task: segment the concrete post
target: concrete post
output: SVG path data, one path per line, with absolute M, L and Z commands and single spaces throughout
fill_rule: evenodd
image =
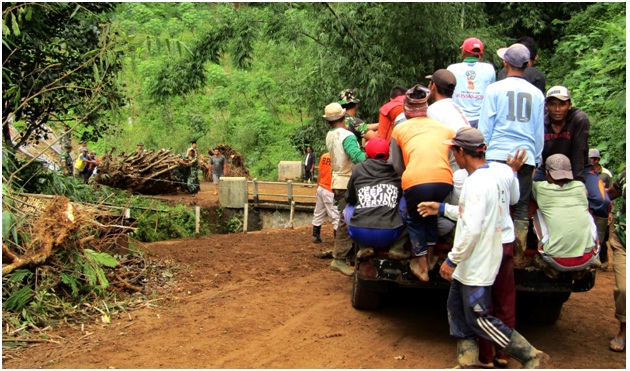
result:
M 219 181 L 219 203 L 221 207 L 234 208 L 242 208 L 244 204 L 248 202 L 248 192 L 247 179 L 244 177 L 221 177 Z

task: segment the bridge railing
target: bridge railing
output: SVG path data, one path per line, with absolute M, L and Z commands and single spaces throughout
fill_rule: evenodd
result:
M 259 204 L 265 202 L 286 203 L 290 205 L 293 202 L 310 203 L 314 204 L 316 199 L 315 192 L 317 185 L 316 183 L 298 183 L 290 181 L 285 182 L 271 181 L 264 181 L 252 180 L 248 182 L 248 199 L 252 199 L 254 204 Z M 259 185 L 265 185 L 265 192 L 260 192 Z M 303 191 L 303 189 L 313 189 L 312 195 L 303 193 L 312 193 L 307 191 Z

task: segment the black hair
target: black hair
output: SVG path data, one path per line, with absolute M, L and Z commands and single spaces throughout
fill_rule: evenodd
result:
M 427 94 L 423 89 L 415 88 L 411 94 L 410 93 L 409 98 L 414 99 L 423 99 L 427 97 Z
M 196 140 L 192 140 L 191 143 L 192 144 L 196 144 L 197 143 Z
M 518 39 L 516 42 L 526 46 L 530 53 L 530 60 L 534 60 L 537 55 L 538 46 L 536 41 L 531 37 L 527 36 Z
M 330 126 L 331 124 L 331 126 L 340 122 L 345 122 L 345 116 L 342 116 L 342 117 L 338 119 L 333 121 L 329 121 L 327 120 L 329 124 Z
M 357 103 L 347 103 L 343 105 L 341 105 L 342 107 L 343 108 L 347 110 L 355 108 L 357 105 Z
M 452 90 L 441 87 L 434 83 L 435 87 L 436 85 L 437 92 L 441 95 L 445 96 L 448 98 L 452 98 L 454 91 L 455 90 Z
M 397 85 L 392 88 L 390 92 L 390 98 L 392 99 L 402 95 L 405 95 L 408 89 L 402 86 Z
M 485 151 L 479 152 L 471 150 L 455 145 L 453 145 L 452 148 L 456 151 L 458 151 L 460 148 L 463 149 L 464 154 L 466 154 L 474 158 L 485 159 Z

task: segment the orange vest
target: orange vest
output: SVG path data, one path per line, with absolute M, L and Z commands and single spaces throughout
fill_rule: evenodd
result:
M 320 161 L 318 167 L 318 184 L 324 188 L 332 192 L 331 184 L 332 178 L 332 165 L 330 155 L 327 151 L 320 157 Z

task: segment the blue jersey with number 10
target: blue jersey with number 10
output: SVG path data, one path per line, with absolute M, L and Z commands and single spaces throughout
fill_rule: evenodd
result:
M 515 77 L 510 77 L 492 84 L 487 88 L 481 109 L 481 113 L 478 128 L 483 134 L 488 147 L 485 159 L 507 161 L 507 154 L 513 154 L 519 148 L 526 149 L 528 158 L 526 164 L 534 166 L 541 161 L 542 152 L 544 143 L 544 97 L 540 90 L 523 78 Z

